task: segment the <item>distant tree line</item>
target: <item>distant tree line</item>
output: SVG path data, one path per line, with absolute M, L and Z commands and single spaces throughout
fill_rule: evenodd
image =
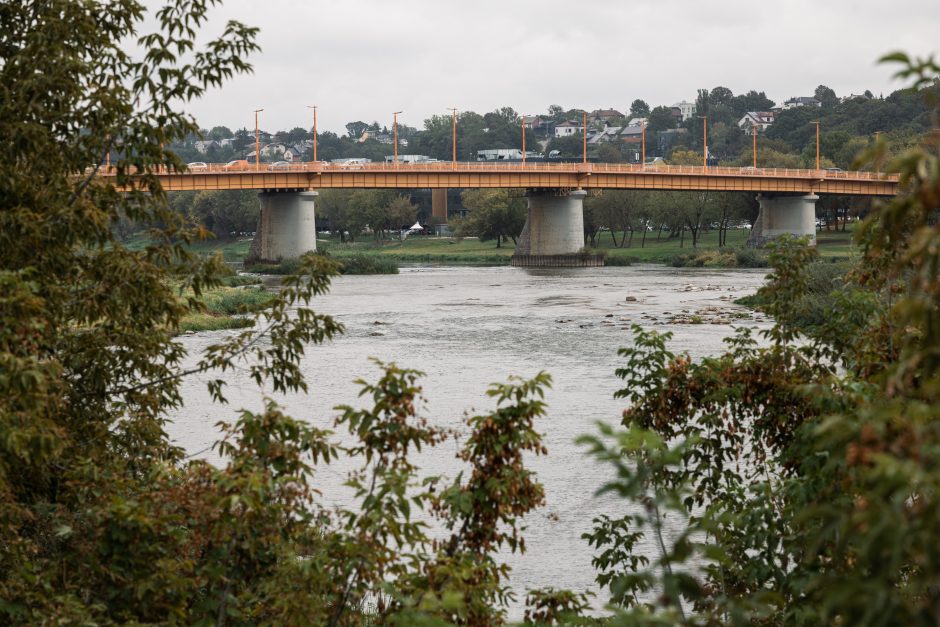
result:
M 841 100 L 831 88 L 819 84 L 813 94 L 822 106 L 804 106 L 778 111 L 775 122 L 758 139 L 758 165 L 770 167 L 813 167 L 815 160 L 815 126 L 811 123 L 819 119 L 821 131 L 820 151 L 823 167 L 851 168 L 856 157 L 872 143 L 877 133 L 886 144 L 885 159 L 912 147 L 918 136 L 932 127 L 924 93 L 940 94 L 936 83 L 914 90 L 898 90 L 885 97 L 876 97 L 870 92 Z M 748 111 L 768 111 L 776 105 L 763 91 L 752 90 L 736 95 L 725 86 L 697 90 L 695 117 L 680 122 L 669 105 L 652 106 L 642 99 L 635 99 L 623 117 L 607 120 L 610 126 L 626 125 L 636 118 L 647 118 L 646 154 L 673 161 L 675 153 L 692 152 L 701 155 L 703 147 L 703 116 L 707 116 L 709 152 L 723 165 L 749 165 L 753 162 L 751 140 L 737 124 Z M 506 148 L 522 149 L 522 116 L 510 107 L 501 107 L 484 115 L 471 111 L 458 112 L 456 128 L 457 160 L 474 160 L 478 150 Z M 353 121 L 346 124 L 343 136 L 331 131 L 318 131 L 318 159 L 365 158 L 380 162 L 393 153 L 390 128 L 376 122 Z M 453 116 L 444 114 L 428 117 L 421 128 L 398 124 L 399 153 L 419 154 L 445 161 L 453 158 Z M 241 157 L 254 150 L 254 132 L 245 128 L 234 131 L 217 125 L 201 133 L 205 139 L 233 139 L 228 145 L 210 145 L 204 154 L 195 150 L 196 133 L 172 146 L 184 160 L 222 162 Z M 557 149 L 562 157 L 577 158 L 583 154 L 583 134 L 554 138 L 526 128 L 525 148 L 548 153 Z M 638 147 L 614 142 L 589 145 L 589 159 L 604 162 L 628 162 Z M 265 136 L 265 144 L 272 141 L 293 145 L 312 138 L 312 128 L 297 127 Z M 554 125 L 569 119 L 581 123 L 585 112 L 552 104 L 540 118 Z M 312 160 L 312 149 L 308 145 L 300 158 Z M 362 139 L 366 131 L 374 131 L 368 139 Z M 661 134 L 666 131 L 680 131 L 669 133 L 668 141 Z

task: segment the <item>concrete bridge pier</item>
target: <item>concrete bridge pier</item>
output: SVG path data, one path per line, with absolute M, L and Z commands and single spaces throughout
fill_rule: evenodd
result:
M 315 202 L 318 192 L 291 190 L 286 191 L 266 190 L 259 193 L 261 209 L 258 225 L 247 257 L 248 261 L 274 262 L 285 259 L 296 258 L 307 252 L 316 251 Z
M 747 242 L 748 247 L 762 247 L 771 240 L 785 234 L 790 234 L 798 237 L 809 236 L 811 245 L 816 246 L 815 205 L 819 198 L 816 194 L 798 195 L 780 195 L 758 194 L 757 197 L 760 207 L 758 216 Z
M 528 207 L 528 217 L 511 260 L 511 265 L 522 267 L 574 267 L 603 266 L 602 256 L 583 253 L 584 243 L 583 218 L 583 200 L 587 193 L 582 190 L 566 191 L 540 190 L 527 191 Z

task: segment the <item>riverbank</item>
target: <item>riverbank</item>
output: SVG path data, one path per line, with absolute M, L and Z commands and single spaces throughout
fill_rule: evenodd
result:
M 321 234 L 317 239 L 318 249 L 331 255 L 340 261 L 357 257 L 369 257 L 398 264 L 471 265 L 508 265 L 515 247 L 510 240 L 497 247 L 495 241 L 482 242 L 475 238 L 454 239 L 446 237 L 412 236 L 403 241 L 393 240 L 377 242 L 365 235 L 354 243 L 343 242 L 336 236 Z M 641 234 L 634 234 L 632 246 L 619 248 L 613 244 L 613 240 L 622 241 L 622 233 L 602 232 L 597 239 L 597 247 L 591 250 L 607 255 L 607 265 L 620 266 L 636 263 L 657 263 L 671 265 L 701 265 L 713 267 L 759 266 L 759 263 L 741 263 L 741 255 L 734 252 L 745 249 L 749 229 L 734 229 L 727 232 L 726 247 L 718 247 L 718 231 L 709 231 L 702 234 L 697 247 L 693 248 L 688 234 L 685 238 L 670 238 L 656 232 L 648 232 L 644 243 Z M 841 259 L 850 257 L 855 250 L 851 227 L 845 231 L 817 231 L 817 247 L 821 257 Z M 243 262 L 248 253 L 251 237 L 230 241 L 213 240 L 192 244 L 191 250 L 204 254 L 220 253 L 226 262 Z M 132 237 L 125 243 L 129 248 L 144 247 L 146 241 Z M 387 266 L 383 264 L 381 272 L 387 272 Z
M 204 311 L 195 311 L 185 316 L 180 323 L 179 333 L 251 327 L 255 323 L 252 317 L 244 315 L 255 309 L 265 307 L 275 296 L 260 286 L 246 284 L 261 281 L 256 278 L 239 276 L 229 277 L 231 285 L 225 285 L 205 291 L 198 299 L 204 306 Z M 191 296 L 191 292 L 182 296 Z

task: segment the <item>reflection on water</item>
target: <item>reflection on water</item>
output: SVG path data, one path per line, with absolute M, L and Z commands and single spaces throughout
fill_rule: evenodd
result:
M 332 314 L 346 326 L 346 333 L 328 345 L 311 347 L 303 366 L 311 393 L 277 398 L 294 416 L 330 428 L 336 404 L 357 402 L 355 378 L 374 378 L 378 372 L 370 356 L 424 372 L 425 414 L 437 425 L 462 430 L 465 411 L 483 411 L 490 406 L 483 392 L 489 383 L 506 379 L 510 374 L 529 376 L 546 369 L 555 381 L 547 396 L 548 414 L 539 426 L 550 455 L 529 460 L 546 489 L 547 505 L 526 519 L 527 554 L 505 556 L 513 568 L 512 585 L 522 602 L 526 588 L 550 586 L 582 590 L 593 586 L 591 551 L 581 537 L 597 514 L 621 515 L 629 512 L 625 503 L 611 497 L 594 497 L 594 491 L 605 481 L 607 469 L 587 460 L 573 441 L 578 435 L 594 431 L 595 421 L 618 422 L 624 403 L 612 397 L 621 384 L 613 373 L 618 364 L 617 349 L 629 343 L 631 324 L 673 332 L 670 349 L 697 357 L 720 352 L 723 338 L 732 333 L 731 320 L 747 312 L 730 301 L 757 290 L 766 272 L 750 270 L 675 269 L 657 266 L 538 270 L 503 267 L 419 267 L 403 269 L 400 275 L 339 277 L 330 293 L 312 304 L 319 312 Z M 217 439 L 216 422 L 234 418 L 236 408 L 261 410 L 265 391 L 256 388 L 245 370 L 228 376 L 230 408 L 211 405 L 203 380 L 191 379 L 184 384 L 185 407 L 169 427 L 172 438 L 191 452 L 203 451 Z M 419 457 L 424 473 L 454 476 L 461 468 L 455 457 L 457 444 L 449 442 Z M 345 503 L 349 494 L 340 486 L 349 468 L 340 463 L 317 473 L 317 483 L 328 503 Z M 189 336 L 184 340 L 193 354 L 217 340 L 223 331 Z M 765 329 L 768 323 L 760 317 L 736 322 Z M 698 324 L 674 324 L 675 320 L 694 320 Z M 211 451 L 202 455 L 217 462 Z M 517 606 L 511 614 L 522 618 Z

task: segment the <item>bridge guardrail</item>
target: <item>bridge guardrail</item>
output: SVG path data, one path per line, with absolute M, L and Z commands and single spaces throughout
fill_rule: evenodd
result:
M 369 172 L 405 172 L 424 173 L 461 171 L 478 173 L 545 172 L 588 174 L 637 174 L 747 177 L 864 180 L 898 181 L 897 175 L 865 171 L 835 171 L 808 169 L 711 166 L 619 164 L 609 163 L 504 163 L 482 162 L 388 163 L 338 164 L 323 162 L 303 162 L 271 168 L 262 163 L 260 169 L 251 165 L 235 167 L 224 164 L 208 164 L 206 168 L 195 171 L 171 172 L 164 170 L 155 172 L 160 175 L 251 174 L 273 174 L 293 172 L 342 172 L 346 173 Z M 101 166 L 98 173 L 108 177 L 116 173 L 115 168 Z

